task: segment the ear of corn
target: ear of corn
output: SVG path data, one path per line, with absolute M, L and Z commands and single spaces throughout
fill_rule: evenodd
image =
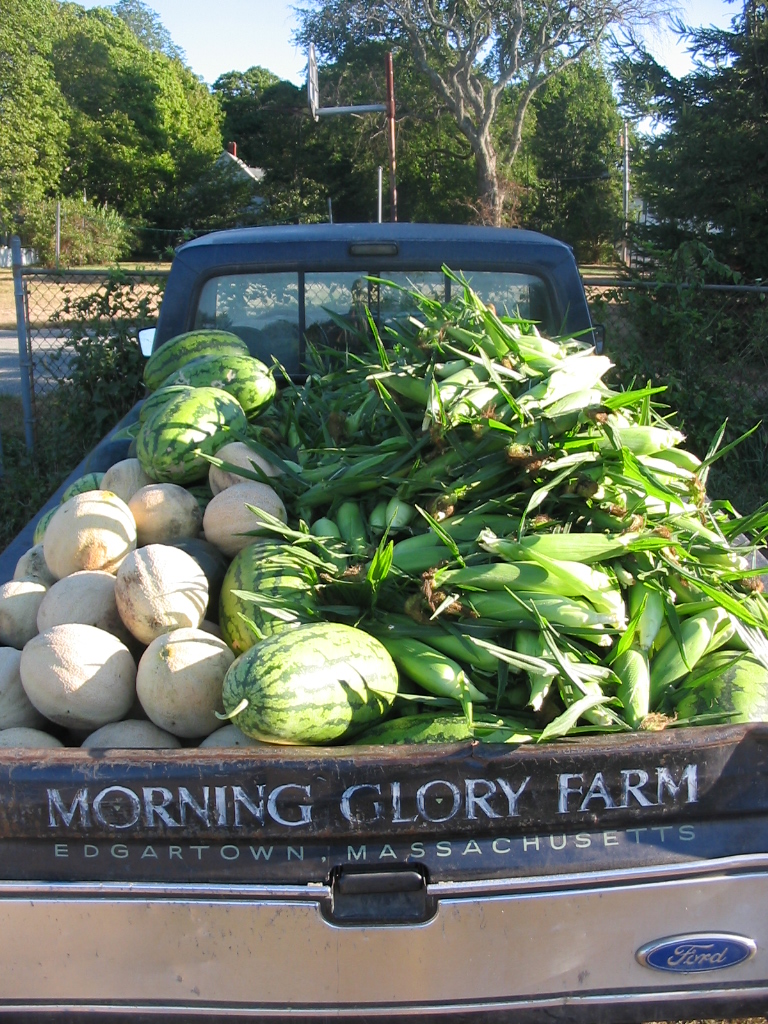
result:
M 616 693 L 624 708 L 624 719 L 631 728 L 637 729 L 650 711 L 650 671 L 647 653 L 639 648 L 631 647 L 614 660 L 612 667 L 620 682 Z
M 519 629 L 514 632 L 514 646 L 517 653 L 540 659 L 544 658 L 548 653 L 547 646 L 541 633 L 536 631 Z M 526 670 L 530 683 L 530 695 L 529 704 L 535 713 L 540 711 L 543 703 L 551 688 L 553 676 L 550 672 L 544 672 L 537 668 L 531 667 Z
M 685 619 L 680 625 L 682 649 L 674 636 L 668 640 L 653 658 L 650 669 L 650 704 L 652 709 L 656 709 L 664 696 L 674 684 L 692 671 L 707 649 L 720 623 L 728 616 L 722 608 L 716 607 Z
M 398 638 L 382 637 L 381 641 L 401 671 L 430 694 L 462 701 L 487 702 L 488 697 L 475 687 L 465 674 L 460 665 L 452 659 L 419 640 L 406 637 Z

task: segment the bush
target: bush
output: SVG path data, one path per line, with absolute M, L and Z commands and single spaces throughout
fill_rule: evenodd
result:
M 115 210 L 78 198 L 66 198 L 61 200 L 60 266 L 72 267 L 93 264 L 113 264 L 128 254 L 131 248 L 131 234 L 126 223 Z M 23 230 L 24 242 L 35 250 L 41 263 L 51 267 L 56 265 L 55 239 L 56 233 L 56 200 L 48 200 L 25 212 Z
M 765 422 L 733 451 L 713 465 L 707 484 L 712 498 L 728 500 L 744 515 L 768 501 L 768 408 L 763 380 L 768 362 L 768 303 L 757 293 L 708 290 L 706 284 L 732 285 L 740 283 L 740 276 L 718 261 L 703 243 L 687 242 L 674 251 L 654 252 L 653 283 L 641 282 L 603 297 L 602 303 L 621 303 L 617 323 L 617 309 L 592 309 L 596 321 L 605 318 L 614 323 L 606 338 L 606 352 L 616 364 L 616 372 L 625 387 L 634 380 L 667 387 L 658 400 L 667 405 L 676 425 L 686 433 L 686 446 L 703 458 L 722 424 L 727 421 L 724 445 Z
M 66 324 L 68 335 L 65 345 L 73 354 L 68 361 L 68 376 L 60 385 L 63 427 L 73 439 L 82 439 L 86 452 L 129 410 L 144 393 L 143 377 L 144 361 L 138 341 L 138 330 L 156 322 L 157 306 L 162 290 L 162 279 L 154 278 L 143 281 L 135 275 L 128 276 L 117 269 L 109 273 L 105 284 L 85 296 L 67 299 L 54 320 Z

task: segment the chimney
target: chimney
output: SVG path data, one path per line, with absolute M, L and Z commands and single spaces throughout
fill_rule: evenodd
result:
M 237 145 L 233 140 L 227 144 L 227 150 L 232 156 L 237 157 Z

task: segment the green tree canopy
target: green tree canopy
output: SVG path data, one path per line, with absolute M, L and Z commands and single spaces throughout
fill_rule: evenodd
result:
M 377 39 L 399 53 L 408 53 L 465 137 L 475 158 L 478 199 L 485 209 L 485 219 L 500 224 L 504 213 L 505 182 L 494 131 L 501 103 L 514 96 L 504 162 L 510 167 L 522 145 L 524 121 L 534 94 L 552 78 L 598 44 L 611 26 L 647 20 L 671 7 L 662 0 L 305 0 L 297 40 L 306 47 L 312 40 L 324 60 L 338 60 L 349 48 Z
M 654 222 L 647 231 L 656 244 L 671 250 L 688 237 L 705 241 L 719 256 L 750 277 L 766 278 L 768 271 L 768 4 L 755 0 L 746 0 L 730 31 L 713 28 L 694 29 L 679 25 L 679 30 L 694 58 L 694 69 L 678 81 L 637 44 L 618 64 L 625 103 L 638 116 L 652 116 L 657 129 L 645 138 L 643 149 L 635 160 L 641 194 L 647 200 Z
M 56 5 L 48 0 L 0 0 L 0 232 L 10 233 L 18 227 L 17 217 L 55 189 L 64 164 L 67 135 L 66 106 L 52 71 L 49 59 L 52 43 Z
M 140 0 L 118 0 L 111 9 L 128 26 L 139 41 L 150 51 L 162 53 L 169 57 L 185 62 L 185 55 L 183 50 L 174 43 L 172 37 L 155 12 Z
M 623 121 L 608 73 L 596 57 L 586 54 L 578 63 L 566 69 L 542 88 L 532 102 L 532 128 L 521 149 L 517 177 L 524 187 L 521 209 L 522 218 L 527 225 L 558 237 L 573 246 L 578 260 L 584 262 L 596 262 L 611 254 L 615 243 L 622 233 L 622 190 L 620 133 Z
M 60 6 L 51 57 L 55 75 L 69 108 L 70 129 L 67 168 L 62 177 L 62 190 L 70 195 L 85 190 L 88 197 L 111 205 L 134 222 L 148 222 L 160 227 L 181 226 L 172 222 L 184 214 L 184 193 L 212 164 L 221 153 L 220 110 L 206 86 L 179 61 L 144 47 L 124 21 L 103 7 L 86 11 L 72 2 Z

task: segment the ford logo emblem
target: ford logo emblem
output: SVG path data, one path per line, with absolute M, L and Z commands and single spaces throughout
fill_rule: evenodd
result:
M 670 937 L 647 944 L 637 951 L 636 958 L 643 965 L 653 969 L 677 973 L 696 973 L 723 969 L 734 966 L 750 959 L 756 952 L 756 943 L 751 939 L 738 935 L 719 933 L 706 933 Z

